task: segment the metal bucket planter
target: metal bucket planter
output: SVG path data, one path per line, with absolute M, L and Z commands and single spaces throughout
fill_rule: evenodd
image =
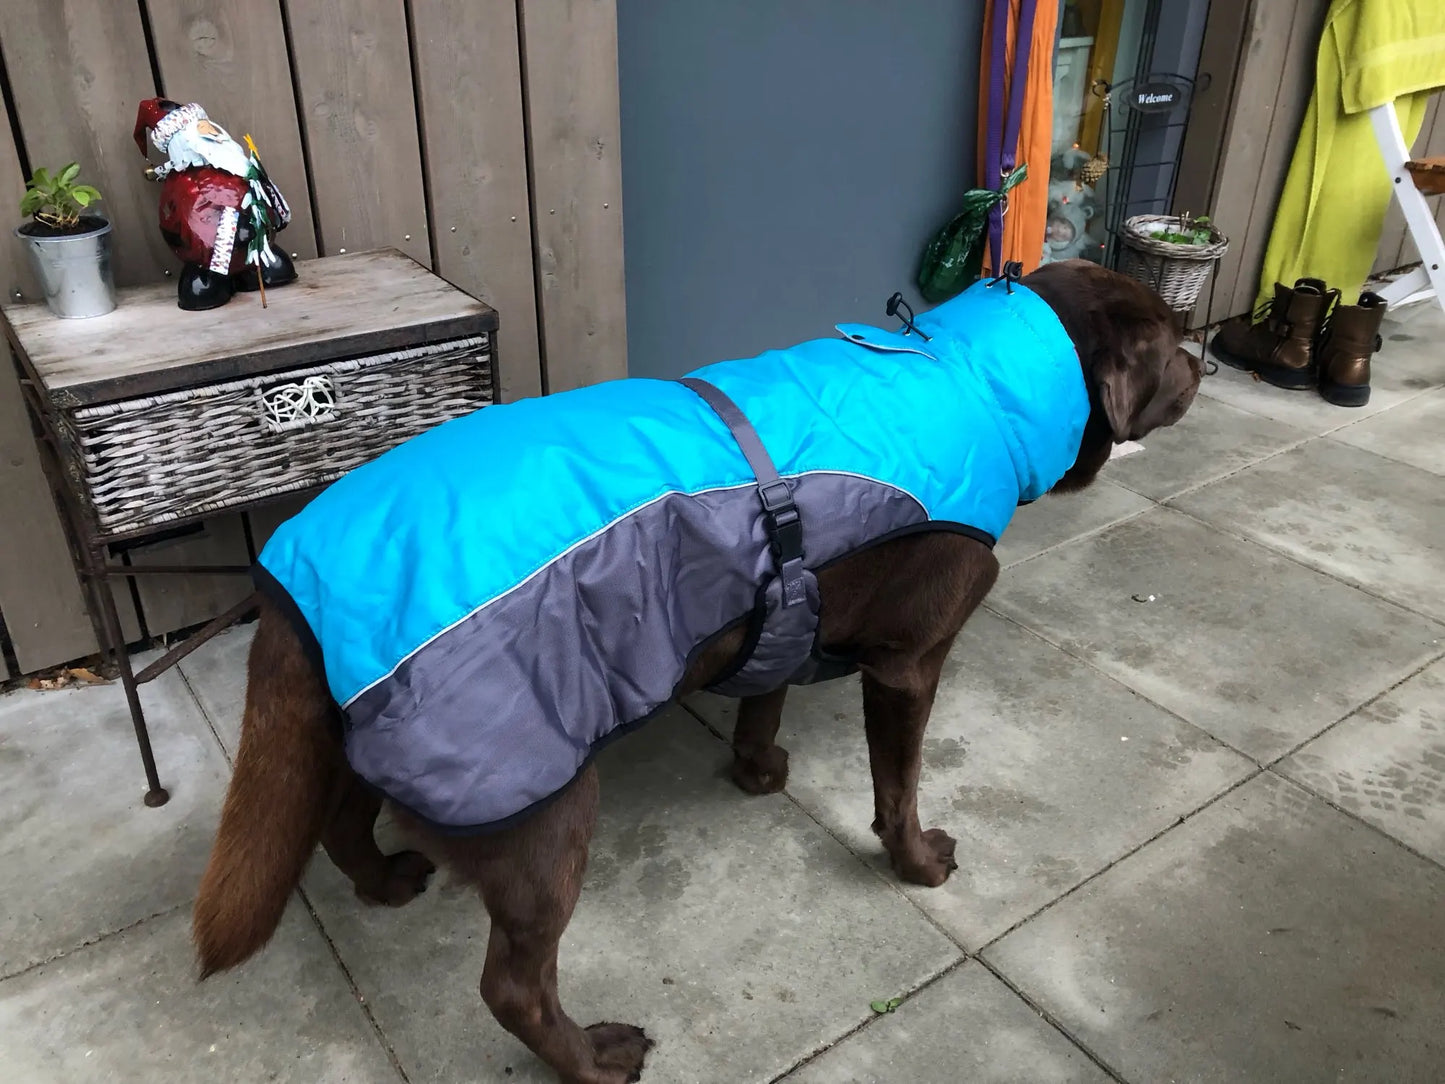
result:
M 97 216 L 88 216 L 80 221 L 93 227 L 85 232 L 48 235 L 29 233 L 30 224 L 17 228 L 14 233 L 24 244 L 50 311 L 60 318 L 89 318 L 109 313 L 117 307 L 111 260 L 111 223 Z
M 1202 245 L 1164 241 L 1150 235 L 1151 228 L 1174 225 L 1179 222 L 1178 216 L 1140 215 L 1127 219 L 1119 231 L 1118 270 L 1151 286 L 1174 312 L 1187 312 L 1193 309 L 1211 272 L 1228 247 L 1228 239 L 1213 226 L 1209 226 L 1210 240 Z

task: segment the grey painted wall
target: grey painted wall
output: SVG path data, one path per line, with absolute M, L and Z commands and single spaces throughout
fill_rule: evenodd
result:
M 618 0 L 629 370 L 632 376 L 674 377 L 697 366 L 832 333 L 832 324 L 856 319 L 886 325 L 883 303 L 898 288 L 921 310 L 913 280 L 922 247 L 973 183 L 982 0 L 638 0 Z

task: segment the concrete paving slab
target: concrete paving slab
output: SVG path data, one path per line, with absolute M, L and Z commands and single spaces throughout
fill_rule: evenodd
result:
M 1253 374 L 1236 370 L 1220 362 L 1219 370 L 1201 383 L 1200 395 L 1264 417 L 1285 423 L 1316 436 L 1398 406 L 1424 389 L 1415 387 L 1399 387 L 1399 381 L 1389 382 L 1383 375 L 1372 380 L 1372 394 L 1369 402 L 1362 407 L 1344 408 L 1328 403 L 1313 389 L 1280 389 L 1254 378 Z
M 22 689 L 0 696 L 0 765 L 4 765 L 4 786 L 0 788 L 0 898 L 0 976 L 10 974 L 192 899 L 207 858 L 227 777 L 226 767 L 196 704 L 174 670 L 141 689 L 161 778 L 171 795 L 168 805 L 154 809 L 143 806 L 144 779 L 130 719 L 119 683 L 41 692 Z
M 1445 864 L 1445 663 L 1439 661 L 1308 744 L 1278 765 L 1278 770 L 1438 862 Z
M 226 630 L 200 647 L 179 664 L 179 668 L 204 711 L 216 736 L 229 756 L 234 759 L 238 747 L 246 686 L 246 665 L 250 647 L 257 625 L 255 621 Z
M 1388 412 L 1335 431 L 1328 438 L 1440 475 L 1445 475 L 1445 391 L 1438 390 L 1426 393 Z
M 1251 539 L 1429 617 L 1445 621 L 1445 486 L 1437 475 L 1331 441 L 1316 441 L 1261 463 L 1233 477 L 1175 499 L 1170 504 L 1205 521 Z
M 187 907 L 0 984 L 0 1063 L 5 1081 L 15 1084 L 108 1084 L 139 1081 L 157 1084 L 281 1081 L 314 1084 L 384 1084 L 401 1081 L 318 931 L 303 909 L 291 907 L 267 953 L 242 970 L 197 984 L 193 968 Z
M 1382 330 L 1384 345 L 1372 363 L 1372 394 L 1367 406 L 1343 409 L 1325 401 L 1313 389 L 1295 390 L 1278 389 L 1221 363 L 1217 372 L 1201 383 L 1201 394 L 1244 410 L 1281 421 L 1318 435 L 1395 407 L 1426 390 L 1445 385 L 1445 359 L 1437 345 L 1445 336 L 1445 323 L 1439 314 L 1420 311 L 1423 307 L 1415 306 L 1416 311 L 1387 319 Z
M 962 953 L 901 897 L 782 795 L 750 800 L 722 777 L 731 754 L 693 718 L 673 709 L 602 754 L 603 814 L 579 908 L 563 941 L 560 963 L 562 998 L 582 1025 L 605 1019 L 638 1023 L 656 1040 L 644 1079 L 659 1081 L 768 1081 L 871 1017 L 870 1001 L 910 992 L 961 959 Z M 492 1020 L 477 995 L 488 923 L 479 901 L 459 886 L 442 884 L 402 910 L 368 909 L 356 901 L 339 873 L 324 860 L 313 863 L 305 889 L 413 1084 L 428 1081 L 552 1082 L 542 1064 Z
M 1172 510 L 1162 508 L 1007 571 L 987 602 L 1252 757 L 1269 761 L 1318 733 L 1439 655 L 1443 627 L 1376 599 L 1253 544 L 1234 539 Z
M 1107 463 L 1102 477 L 1158 502 L 1207 482 L 1229 475 L 1310 436 L 1306 431 L 1199 396 L 1184 418 L 1177 424 L 1144 437 L 1144 452 Z
M 971 960 L 912 997 L 892 1013 L 883 1015 L 786 1079 L 791 1084 L 888 1084 L 957 1081 L 973 1084 L 1102 1084 L 1111 1078 L 981 965 Z
M 1280 778 L 1267 774 L 1241 787 L 1005 938 L 984 954 L 997 968 L 1128 1081 L 1435 1081 L 1444 1062 L 1445 974 L 1445 872 Z
M 1003 567 L 1019 563 L 1049 549 L 1147 510 L 1153 503 L 1118 485 L 1101 479 L 1083 491 L 1065 494 L 1050 494 L 1017 510 L 1011 523 L 995 548 L 995 554 Z
M 919 811 L 926 827 L 941 826 L 958 840 L 958 869 L 940 889 L 898 885 L 913 902 L 968 948 L 975 950 L 1172 824 L 1254 770 L 1252 763 L 1118 684 L 996 615 L 981 611 L 969 622 L 950 656 L 926 733 Z M 882 847 L 870 829 L 873 800 L 857 678 L 790 691 L 780 742 L 791 751 L 788 792 L 842 840 L 893 882 Z M 706 695 L 695 706 L 726 735 L 731 733 L 736 702 Z

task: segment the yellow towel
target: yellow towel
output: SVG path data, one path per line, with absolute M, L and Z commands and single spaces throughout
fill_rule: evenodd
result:
M 1270 233 L 1255 308 L 1272 296 L 1275 282 L 1291 285 L 1298 277 L 1317 277 L 1342 290 L 1341 303 L 1353 304 L 1373 264 L 1392 191 L 1366 110 L 1393 100 L 1407 143 L 1415 142 L 1431 92 L 1445 85 L 1445 0 L 1332 0 L 1317 54 L 1316 80 Z

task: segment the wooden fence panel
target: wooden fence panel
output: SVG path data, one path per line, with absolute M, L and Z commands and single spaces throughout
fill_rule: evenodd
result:
M 0 7 L 0 36 L 25 150 L 32 166 L 53 168 L 73 159 L 81 161 L 83 178 L 99 187 L 105 198 L 101 208 L 113 222 L 113 264 L 118 285 L 155 282 L 174 261 L 156 227 L 157 188 L 142 175 L 144 164 L 131 139 L 137 104 L 155 93 L 139 5 L 103 0 L 6 0 Z
M 72 566 L 62 529 L 41 466 L 7 344 L 0 337 L 0 608 L 21 671 L 26 672 L 93 652 L 97 646 L 81 588 Z M 0 133 L 0 207 L 16 208 L 23 188 L 22 172 L 8 125 Z M 33 293 L 34 289 L 18 243 L 7 243 L 0 252 L 0 282 L 10 300 L 17 289 Z M 116 594 L 131 634 L 138 629 L 128 592 Z
M 284 498 L 257 508 L 250 513 L 253 543 L 258 555 L 279 525 L 300 512 L 311 499 L 311 495 Z
M 292 221 L 277 241 L 289 251 L 306 260 L 317 255 L 304 152 L 279 0 L 251 0 L 243 6 L 231 0 L 147 0 L 151 35 L 164 95 L 180 102 L 197 101 L 238 140 L 248 133 L 254 138 L 265 167 L 291 205 Z
M 143 176 L 144 161 L 131 139 L 138 101 L 156 94 L 140 7 L 104 0 L 8 0 L 0 9 L 0 35 L 8 42 L 26 42 L 26 48 L 6 49 L 5 58 L 26 151 L 32 163 L 61 163 L 75 156 L 82 161 L 85 173 L 105 194 L 103 208 L 112 221 L 116 281 L 121 286 L 155 281 L 176 263 L 157 228 L 157 188 Z M 137 587 L 149 633 L 158 633 L 203 621 L 235 603 L 236 588 L 213 576 L 168 582 L 146 578 Z M 164 561 L 246 560 L 244 531 L 238 516 L 208 522 L 203 545 L 166 544 Z M 158 562 L 144 547 L 132 551 L 135 563 Z
M 279 0 L 255 0 L 243 9 L 227 0 L 148 0 L 147 9 L 156 64 L 166 96 L 182 102 L 197 101 L 236 138 L 252 134 L 266 167 L 292 207 L 292 221 L 277 242 L 304 260 L 318 255 L 303 142 L 289 63 L 285 28 Z M 165 577 L 138 581 L 148 626 L 154 633 L 181 627 L 212 616 L 239 601 L 251 589 L 247 577 Z M 135 552 L 134 563 L 248 563 L 249 557 L 241 516 L 230 516 L 206 522 L 202 536 L 164 542 Z
M 320 250 L 325 254 L 393 245 L 428 267 L 432 263 L 404 0 L 285 0 L 302 107 L 302 126 L 309 153 Z
M 30 164 L 52 168 L 72 159 L 81 161 L 85 177 L 105 193 L 103 209 L 113 221 L 116 276 L 121 282 L 154 279 L 165 247 L 154 227 L 154 193 L 140 173 L 143 165 L 130 139 L 137 100 L 154 93 L 138 9 L 96 0 L 9 0 L 0 7 L 0 44 Z M 44 480 L 7 356 L 0 358 L 0 469 L 4 476 L 3 501 L 15 500 L 14 513 L 0 517 L 0 546 L 6 556 L 0 569 L 0 603 L 21 669 L 33 670 L 93 652 L 97 646 L 56 513 Z M 21 173 L 7 123 L 0 151 L 4 205 L 14 207 Z M 37 297 L 33 283 L 15 267 L 22 254 L 13 241 L 0 262 L 9 301 L 18 289 L 30 301 Z M 121 582 L 114 591 L 126 636 L 133 639 L 140 631 L 129 589 Z
M 1202 208 L 1215 212 L 1226 235 L 1231 235 L 1234 226 L 1224 218 L 1233 210 L 1214 201 L 1225 151 L 1229 146 L 1229 133 L 1243 59 L 1242 55 L 1250 26 L 1250 0 L 1211 0 L 1198 62 L 1199 75 L 1183 139 L 1173 209 L 1184 212 Z
M 1230 249 L 1221 262 L 1218 294 L 1209 317 L 1214 320 L 1251 310 L 1274 214 L 1313 84 L 1319 37 L 1328 0 L 1272 0 L 1254 4 L 1238 80 L 1228 146 L 1216 191 L 1217 216 L 1231 239 Z
M 541 359 L 538 338 L 530 198 L 528 188 L 516 0 L 412 0 L 412 39 L 438 274 L 495 307 L 500 315 L 498 342 L 500 401 L 508 402 L 542 392 Z
M 21 160 L 53 167 L 74 158 L 107 197 L 102 208 L 113 221 L 117 284 L 152 282 L 177 269 L 156 225 L 157 188 L 145 179 L 131 135 L 138 100 L 157 94 L 201 102 L 237 136 L 252 132 L 296 215 L 283 241 L 302 257 L 391 244 L 494 304 L 501 314 L 499 369 L 502 398 L 511 399 L 626 375 L 615 0 L 255 0 L 242 6 L 231 0 L 6 0 L 0 7 L 0 59 L 7 67 L 21 147 L 0 131 L 0 199 L 13 205 L 22 187 Z M 18 662 L 27 671 L 87 654 L 96 646 L 7 359 L 0 357 L 0 606 Z M 212 617 L 247 589 L 241 579 L 153 577 L 138 581 L 147 632 L 157 634 Z M 248 557 L 243 521 L 234 515 L 206 523 L 201 533 L 137 548 L 129 556 L 134 563 L 242 562 Z M 0 252 L 0 287 L 34 298 L 17 243 Z M 300 501 L 252 513 L 251 536 L 259 546 Z M 115 591 L 129 638 L 142 631 L 127 585 Z
M 159 635 L 206 621 L 235 605 L 252 591 L 252 583 L 247 575 L 202 575 L 198 576 L 152 575 L 138 578 L 136 587 L 149 634 Z M 200 533 L 148 544 L 129 552 L 132 565 L 216 564 L 248 565 L 250 557 L 241 516 L 236 514 L 202 522 Z
M 63 535 L 40 464 L 8 348 L 0 336 L 0 610 L 21 670 L 28 671 L 95 650 L 95 641 L 79 584 L 72 570 Z M 0 128 L 0 206 L 9 210 L 8 221 L 17 217 L 16 209 L 24 187 L 22 169 L 9 125 Z M 4 246 L 0 246 L 0 287 L 5 301 L 12 300 L 17 290 L 34 297 L 35 289 L 20 244 L 6 231 Z
M 0 607 L 20 668 L 27 672 L 92 653 L 97 646 L 81 588 L 72 565 L 62 529 L 41 466 L 7 346 L 0 339 Z M 128 591 L 116 591 L 131 636 L 139 631 Z
M 1246 258 L 1251 222 L 1258 211 L 1257 202 L 1268 199 L 1272 216 L 1274 198 L 1261 193 L 1260 175 L 1276 112 L 1280 108 L 1281 82 L 1290 40 L 1290 32 L 1300 0 L 1279 0 L 1252 4 L 1233 95 L 1233 103 L 1250 102 L 1250 108 L 1242 109 L 1234 103 L 1226 134 L 1226 146 L 1214 187 L 1213 216 L 1232 243 L 1219 263 L 1217 292 L 1206 319 L 1217 320 L 1237 314 L 1236 297 L 1239 282 L 1257 278 L 1258 261 L 1252 271 Z M 1255 261 L 1262 260 L 1262 245 L 1253 246 Z M 1302 103 L 1293 118 L 1296 126 L 1305 109 Z M 1292 113 L 1286 102 L 1284 112 Z
M 546 390 L 555 392 L 627 375 L 616 6 L 614 0 L 520 0 L 528 136 L 532 174 L 532 198 Z

